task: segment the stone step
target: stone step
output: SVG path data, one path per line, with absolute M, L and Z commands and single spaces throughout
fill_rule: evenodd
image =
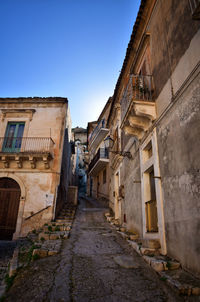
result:
M 58 225 L 54 226 L 51 226 L 51 230 L 49 227 L 50 226 L 44 226 L 43 229 L 44 232 L 48 232 L 50 231 L 55 232 L 62 231 L 66 231 L 70 230 L 70 227 L 67 225 Z
M 71 221 L 69 222 L 63 223 L 63 221 L 59 222 L 56 221 L 54 222 L 50 225 L 55 226 L 71 226 L 72 222 Z
M 198 279 L 194 276 L 180 268 L 176 270 L 170 270 L 162 272 L 158 272 L 162 280 L 166 282 L 173 288 L 177 291 L 179 295 L 185 295 L 189 296 L 193 295 L 196 296 L 200 296 L 200 280 Z
M 129 237 L 129 239 L 134 241 L 137 240 L 138 240 L 139 236 L 138 234 L 130 234 Z
M 165 271 L 170 270 L 175 270 L 179 268 L 180 268 L 180 263 L 176 261 L 170 260 L 165 260 L 165 257 L 155 258 L 157 257 L 151 257 L 144 255 L 143 257 L 146 262 L 157 272 Z
M 150 257 L 155 256 L 161 255 L 160 254 L 159 249 L 155 249 L 151 248 L 152 249 L 148 248 L 140 247 L 140 251 L 142 255 L 152 256 Z
M 59 216 L 55 219 L 57 220 L 60 219 L 64 220 L 62 219 L 67 220 L 73 220 L 73 217 L 69 216 Z
M 151 239 L 146 239 L 141 238 L 137 239 L 137 240 L 141 246 L 145 248 L 156 249 L 160 249 L 161 245 L 160 247 L 160 243 L 159 240 Z
M 52 232 L 46 233 L 48 232 L 42 232 L 38 235 L 38 239 L 42 242 L 48 240 L 57 240 L 61 238 L 65 238 L 64 237 L 69 230 L 65 230 L 67 231 Z
M 125 239 L 129 239 L 127 238 L 130 236 L 125 233 L 120 231 L 116 231 Z
M 74 220 L 70 219 L 56 219 L 56 222 L 60 223 L 60 222 L 64 224 L 65 223 L 71 222 Z

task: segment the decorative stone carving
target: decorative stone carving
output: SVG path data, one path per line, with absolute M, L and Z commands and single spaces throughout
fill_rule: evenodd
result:
M 43 159 L 45 169 L 49 169 L 50 167 L 49 161 L 48 157 L 44 156 Z
M 17 162 L 17 166 L 18 168 L 22 168 L 22 158 L 18 157 L 20 156 L 15 156 L 15 161 Z
M 34 156 L 29 156 L 29 160 L 31 165 L 31 169 L 35 169 L 36 167 L 36 158 L 32 157 Z
M 33 117 L 33 114 L 37 111 L 34 109 L 3 109 L 1 110 L 2 112 L 2 120 L 3 122 L 6 117 L 29 117 L 30 122 L 31 121 Z
M 152 121 L 156 119 L 156 112 L 155 103 L 151 101 L 135 100 L 133 100 L 128 108 L 124 118 L 120 127 L 124 130 L 125 134 L 132 135 L 136 137 L 140 140 L 144 135 L 147 130 L 151 127 L 152 123 Z

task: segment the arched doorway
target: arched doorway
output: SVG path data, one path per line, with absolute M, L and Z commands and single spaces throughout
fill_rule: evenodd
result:
M 12 179 L 7 177 L 2 177 L 4 178 L 0 178 L 0 240 L 12 240 L 13 233 L 15 232 L 18 213 L 21 193 L 20 187 L 16 181 Z

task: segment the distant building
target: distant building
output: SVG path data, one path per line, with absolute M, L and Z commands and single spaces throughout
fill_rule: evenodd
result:
M 71 154 L 68 133 L 70 131 L 71 123 L 68 107 L 68 102 L 66 98 L 0 98 L 0 117 L 1 121 L 0 128 L 0 239 L 15 239 L 22 236 L 25 236 L 28 232 L 41 226 L 45 223 L 53 219 L 67 200 L 67 193 L 70 174 L 70 158 Z
M 87 166 L 87 153 L 88 155 L 87 148 L 87 129 L 81 128 L 82 127 L 77 127 L 72 129 L 72 136 L 74 141 L 75 153 L 73 157 L 74 157 L 74 168 L 75 168 L 74 172 L 75 178 L 75 182 L 78 187 L 79 194 L 86 194 L 87 176 L 86 172 Z
M 109 129 L 106 127 L 108 115 L 109 115 L 112 98 L 109 98 L 106 104 L 97 121 L 88 123 L 88 129 L 87 127 L 88 135 L 88 146 L 89 156 L 88 177 L 87 192 L 89 196 L 104 200 L 108 206 L 109 194 L 109 178 L 110 180 L 109 172 L 110 174 L 109 165 L 109 156 L 108 151 L 105 147 L 104 139 L 105 139 L 109 132 Z

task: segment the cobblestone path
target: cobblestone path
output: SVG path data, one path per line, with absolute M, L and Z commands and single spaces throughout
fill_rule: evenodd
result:
M 21 271 L 16 278 L 14 284 L 8 293 L 5 301 L 14 302 L 30 302 L 34 301 L 41 302 L 94 302 L 124 302 L 128 301 L 139 302 L 190 301 L 188 297 L 180 297 L 176 295 L 138 255 L 131 249 L 127 243 L 105 220 L 103 214 L 106 211 L 97 204 L 92 204 L 82 198 L 80 203 L 69 239 L 63 241 L 62 251 L 59 255 L 37 260 L 27 269 Z M 133 268 L 127 268 L 123 267 L 123 257 L 120 265 L 116 262 L 116 258 L 121 256 L 131 256 L 133 260 Z

